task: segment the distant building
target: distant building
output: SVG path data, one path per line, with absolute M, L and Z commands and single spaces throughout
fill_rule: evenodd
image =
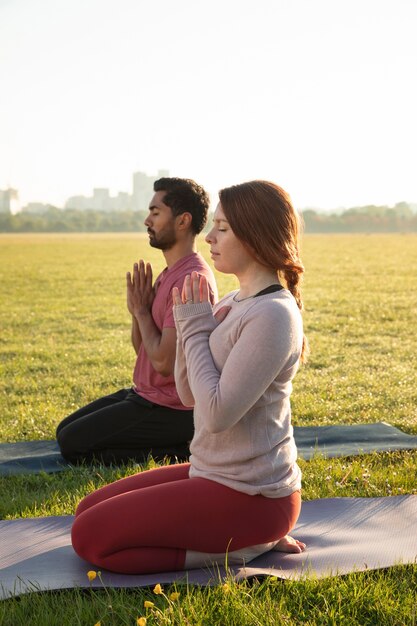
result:
M 68 199 L 63 207 L 66 209 L 107 211 L 147 210 L 149 202 L 153 195 L 153 185 L 156 180 L 163 177 L 169 177 L 169 170 L 158 170 L 157 176 L 150 176 L 145 173 L 138 171 L 133 174 L 133 193 L 120 192 L 114 197 L 110 196 L 109 188 L 93 188 L 93 196 L 73 196 Z
M 18 212 L 20 208 L 18 200 L 18 191 L 9 187 L 8 189 L 4 190 L 0 190 L 0 213 L 13 214 Z
M 133 174 L 133 183 L 132 206 L 133 210 L 145 210 L 148 208 L 149 202 L 153 194 L 153 183 L 160 178 L 169 176 L 169 172 L 166 170 L 158 170 L 157 176 L 150 176 L 140 171 Z
M 120 211 L 132 210 L 132 197 L 129 193 L 125 192 L 119 192 L 116 198 L 112 199 L 114 205 L 114 209 Z
M 65 209 L 86 210 L 84 209 L 92 208 L 90 198 L 83 196 L 74 196 L 69 198 L 68 199 L 64 206 Z
M 30 202 L 24 207 L 22 207 L 22 213 L 37 214 L 43 214 L 47 212 L 51 207 L 51 205 L 37 202 Z
M 93 206 L 89 207 L 95 210 L 99 210 L 108 211 L 110 208 L 110 196 L 109 189 L 105 188 L 95 188 L 93 191 L 92 205 Z
M 65 204 L 65 209 L 87 210 L 110 211 L 121 211 L 130 210 L 132 207 L 132 196 L 126 192 L 119 192 L 117 196 L 113 197 L 111 196 L 108 188 L 95 188 L 93 191 L 93 196 L 73 196 L 68 199 Z

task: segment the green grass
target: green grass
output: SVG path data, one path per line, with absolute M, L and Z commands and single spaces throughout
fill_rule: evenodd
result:
M 129 337 L 130 322 L 125 303 L 125 273 L 141 255 L 152 262 L 156 274 L 164 267 L 161 252 L 150 249 L 143 235 L 4 235 L 0 236 L 0 369 L 1 441 L 53 438 L 56 425 L 70 410 L 130 382 L 134 359 Z M 309 235 L 303 241 L 303 259 L 307 269 L 304 289 L 306 330 L 312 351 L 308 365 L 300 370 L 294 382 L 293 421 L 298 425 L 386 421 L 410 433 L 417 433 L 417 340 L 415 330 L 417 307 L 417 237 L 413 235 Z M 268 580 L 206 589 L 179 587 L 180 599 L 173 603 L 149 590 L 69 591 L 25 596 L 0 603 L 0 625 L 41 624 L 135 624 L 136 616 L 147 616 L 149 624 L 221 625 L 318 624 L 417 624 L 417 565 L 400 567 L 322 580 L 285 581 Z M 417 453 L 397 452 L 327 460 L 320 457 L 300 464 L 303 471 L 303 499 L 343 496 L 380 496 L 417 493 Z M 137 471 L 134 467 L 114 468 L 77 468 L 54 475 L 45 474 L 0 478 L 0 517 L 7 519 L 72 513 L 79 498 L 99 486 Z M 236 285 L 233 278 L 218 275 L 219 290 L 222 295 Z M 153 600 L 157 608 L 144 611 L 143 600 Z M 207 246 L 202 242 L 199 249 L 207 256 Z
M 415 331 L 415 322 L 417 315 L 417 236 L 411 235 L 349 236 L 345 235 L 323 236 L 306 236 L 304 260 L 307 269 L 305 285 L 306 315 L 306 330 L 312 350 L 310 363 L 295 380 L 293 403 L 295 424 L 356 423 L 386 421 L 412 432 L 417 432 L 417 339 Z
M 98 622 L 102 625 L 136 625 L 136 617 L 147 616 L 147 625 L 208 626 L 295 626 L 299 624 L 314 626 L 318 624 L 359 626 L 400 625 L 412 626 L 417 623 L 415 592 L 417 581 L 416 569 L 411 566 L 400 566 L 383 572 L 373 571 L 320 581 L 309 579 L 297 583 L 270 578 L 260 581 L 233 583 L 203 590 L 194 587 L 174 586 L 163 588 L 167 595 L 174 591 L 181 592 L 178 601 L 170 602 L 164 597 L 153 594 L 151 589 L 139 591 L 109 589 L 102 592 L 77 590 L 70 592 L 25 595 L 19 600 L 4 602 L 0 605 L 0 622 L 6 626 L 18 626 L 27 624 L 92 626 Z M 144 609 L 144 600 L 152 601 L 156 608 Z

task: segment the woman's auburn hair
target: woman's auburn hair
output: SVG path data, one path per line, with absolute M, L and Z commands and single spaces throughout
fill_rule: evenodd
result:
M 299 237 L 301 229 L 301 219 L 292 204 L 290 197 L 286 191 L 274 183 L 261 180 L 256 180 L 236 185 L 220 190 L 219 197 L 222 209 L 235 235 L 245 246 L 249 252 L 259 263 L 276 271 L 280 280 L 285 282 L 286 286 L 293 295 L 300 310 L 304 310 L 300 285 L 304 269 L 299 252 Z M 306 337 L 304 335 L 301 361 L 305 362 L 307 358 L 308 348 Z

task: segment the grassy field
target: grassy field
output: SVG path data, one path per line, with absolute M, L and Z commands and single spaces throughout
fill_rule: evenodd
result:
M 156 274 L 163 268 L 162 254 L 149 248 L 145 235 L 0 235 L 0 365 L 1 441 L 53 438 L 56 425 L 71 410 L 130 382 L 135 357 L 129 341 L 130 320 L 125 305 L 125 273 L 140 256 L 152 262 Z M 410 433 L 417 433 L 417 339 L 414 326 L 417 315 L 417 236 L 413 235 L 309 235 L 303 239 L 303 259 L 307 270 L 304 288 L 306 333 L 311 345 L 311 359 L 295 378 L 293 398 L 293 422 L 298 425 L 346 424 L 386 421 Z M 33 624 L 135 624 L 137 617 L 146 615 L 149 624 L 237 625 L 314 624 L 417 624 L 417 566 L 399 566 L 387 571 L 370 572 L 322 581 L 283 582 L 272 580 L 213 589 L 181 588 L 179 601 L 173 602 L 148 590 L 84 593 L 78 590 L 56 594 L 36 594 L 0 604 L 0 625 Z M 321 458 L 301 463 L 304 478 L 303 499 L 339 496 L 373 496 L 417 493 L 417 453 L 405 452 L 328 460 Z M 30 517 L 73 513 L 76 502 L 95 487 L 135 471 L 133 467 L 80 469 L 53 475 L 0 478 L 0 518 Z M 233 278 L 217 275 L 220 295 L 235 287 Z M 153 600 L 159 609 L 143 609 L 144 599 Z M 207 246 L 201 241 L 199 248 L 207 256 Z

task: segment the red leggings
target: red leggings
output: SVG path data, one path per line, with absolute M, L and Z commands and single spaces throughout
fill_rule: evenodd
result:
M 84 498 L 78 506 L 72 530 L 73 547 L 79 556 L 98 567 L 119 573 L 138 574 L 183 570 L 187 550 L 211 553 L 224 553 L 276 540 L 287 534 L 294 526 L 299 516 L 301 505 L 300 491 L 283 498 L 269 498 L 259 495 L 251 496 L 206 479 L 189 477 L 189 463 L 149 470 L 115 482 L 96 491 Z

